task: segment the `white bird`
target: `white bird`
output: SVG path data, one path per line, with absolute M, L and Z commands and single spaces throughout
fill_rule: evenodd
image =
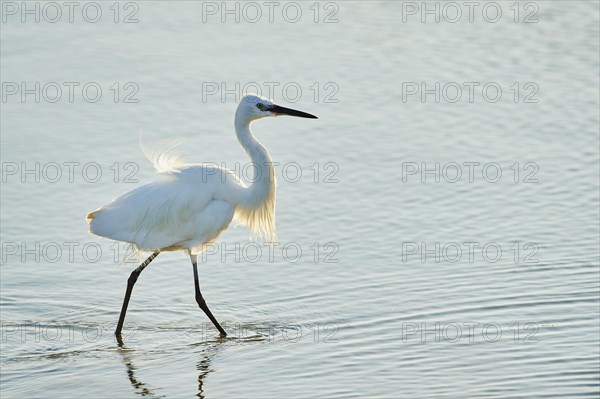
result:
M 247 186 L 232 171 L 209 164 L 185 164 L 173 159 L 164 166 L 165 154 L 154 162 L 159 172 L 154 181 L 129 191 L 87 215 L 90 232 L 99 236 L 131 244 L 140 251 L 153 251 L 152 255 L 131 273 L 115 334 L 119 341 L 127 308 L 133 287 L 143 269 L 162 251 L 186 251 L 189 255 L 193 266 L 196 300 L 199 306 L 211 320 L 222 336 L 226 336 L 226 332 L 211 313 L 200 291 L 197 267 L 197 256 L 226 229 L 234 218 L 248 226 L 253 237 L 261 236 L 269 242 L 275 242 L 275 197 L 276 183 L 274 167 L 267 149 L 256 139 L 250 128 L 251 122 L 264 117 L 286 115 L 317 119 L 314 115 L 280 106 L 263 97 L 255 95 L 246 95 L 241 100 L 236 111 L 234 125 L 238 140 L 250 158 L 255 168 L 253 183 Z

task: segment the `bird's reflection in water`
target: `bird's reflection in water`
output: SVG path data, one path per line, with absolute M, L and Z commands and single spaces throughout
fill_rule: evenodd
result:
M 213 357 L 215 356 L 222 346 L 222 345 L 227 339 L 223 337 L 218 337 L 215 341 L 211 342 L 203 342 L 199 345 L 201 346 L 200 353 L 200 359 L 197 365 L 197 370 L 199 371 L 198 378 L 198 390 L 197 397 L 203 399 L 205 398 L 204 388 L 205 380 L 207 375 L 214 371 L 211 367 L 211 362 Z
M 219 338 L 210 342 L 203 342 L 197 345 L 201 346 L 199 351 L 200 359 L 197 364 L 198 376 L 198 392 L 196 396 L 203 399 L 205 398 L 204 390 L 205 377 L 215 370 L 211 368 L 211 363 L 212 359 L 220 349 L 222 343 L 226 341 L 226 338 Z M 135 350 L 127 347 L 121 342 L 119 342 L 120 352 L 123 358 L 123 362 L 126 367 L 127 376 L 131 385 L 134 389 L 135 394 L 145 397 L 154 398 L 162 398 L 166 396 L 158 394 L 152 390 L 149 386 L 140 380 L 136 373 L 137 368 L 134 364 L 134 357 Z
M 205 399 L 205 382 L 206 378 L 211 372 L 215 371 L 211 366 L 212 358 L 225 346 L 221 345 L 226 342 L 248 343 L 252 342 L 270 340 L 270 334 L 264 332 L 270 329 L 266 327 L 257 327 L 257 325 L 245 325 L 235 332 L 245 332 L 239 335 L 231 335 L 226 338 L 217 336 L 214 340 L 200 342 L 192 345 L 199 352 L 200 358 L 196 366 L 198 373 L 198 389 L 197 398 Z M 141 381 L 135 373 L 134 356 L 135 350 L 126 347 L 122 340 L 116 339 L 126 368 L 128 378 L 136 394 L 140 396 L 154 398 L 163 398 L 164 396 L 153 391 L 148 385 Z
M 134 350 L 125 348 L 121 341 L 118 346 L 122 349 L 119 351 L 123 357 L 123 361 L 126 366 L 127 370 L 127 375 L 130 382 L 133 388 L 135 393 L 140 396 L 155 398 L 164 397 L 160 395 L 155 394 L 146 384 L 142 382 L 136 377 L 135 372 L 136 368 L 133 363 L 132 356 Z
M 197 368 L 199 372 L 198 379 L 198 392 L 196 396 L 201 399 L 205 399 L 205 381 L 207 375 L 214 371 L 211 367 L 212 358 L 223 348 L 223 343 L 228 342 L 234 343 L 235 342 L 241 342 L 262 341 L 267 339 L 267 336 L 262 334 L 249 334 L 251 335 L 238 336 L 234 333 L 233 335 L 229 335 L 227 338 L 219 336 L 213 341 L 207 342 L 203 342 L 197 345 L 201 346 L 200 352 L 201 358 L 197 364 Z M 235 332 L 238 332 L 237 328 Z

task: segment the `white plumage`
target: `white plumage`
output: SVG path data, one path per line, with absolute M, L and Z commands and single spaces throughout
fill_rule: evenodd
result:
M 90 221 L 90 231 L 94 234 L 116 240 L 134 244 L 140 250 L 145 251 L 158 250 L 177 250 L 189 248 L 193 254 L 201 252 L 203 244 L 211 242 L 228 226 L 233 217 L 235 209 L 242 196 L 242 187 L 240 183 L 229 181 L 222 183 L 219 176 L 209 175 L 206 166 L 185 166 L 187 167 L 169 172 L 160 173 L 153 182 L 134 189 L 116 198 L 108 204 L 87 216 Z
M 208 244 L 214 242 L 235 217 L 239 222 L 248 226 L 253 237 L 261 236 L 268 242 L 276 242 L 275 223 L 275 196 L 276 180 L 272 161 L 265 147 L 255 138 L 250 129 L 251 122 L 262 117 L 284 114 L 303 117 L 316 118 L 312 115 L 278 106 L 260 96 L 249 95 L 244 97 L 237 108 L 234 125 L 239 142 L 250 157 L 256 172 L 254 182 L 247 187 L 232 171 L 207 164 L 183 164 L 175 158 L 169 159 L 168 154 L 160 156 L 153 162 L 159 172 L 152 182 L 136 188 L 116 198 L 111 202 L 87 215 L 90 232 L 96 235 L 133 244 L 138 249 L 144 251 L 161 251 L 186 250 L 192 255 L 202 252 Z

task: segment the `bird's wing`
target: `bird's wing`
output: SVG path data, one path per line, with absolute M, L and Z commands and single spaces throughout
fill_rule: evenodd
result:
M 203 242 L 215 239 L 210 235 L 219 234 L 229 223 L 233 215 L 233 205 L 219 196 L 224 189 L 222 180 L 211 174 L 207 177 L 202 165 L 183 170 L 159 174 L 155 181 L 136 188 L 116 198 L 112 202 L 87 215 L 91 233 L 115 240 L 131 243 L 141 250 L 153 250 L 166 248 L 179 249 L 199 245 Z

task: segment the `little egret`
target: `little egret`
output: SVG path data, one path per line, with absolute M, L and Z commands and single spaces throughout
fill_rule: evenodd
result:
M 275 242 L 275 191 L 276 187 L 274 166 L 267 150 L 255 137 L 250 128 L 251 122 L 264 117 L 283 115 L 317 119 L 314 115 L 280 106 L 263 97 L 255 95 L 246 95 L 241 100 L 236 110 L 234 124 L 238 141 L 252 160 L 255 170 L 255 177 L 248 187 L 232 171 L 207 164 L 187 164 L 171 159 L 166 167 L 160 163 L 169 157 L 162 155 L 155 163 L 158 173 L 154 181 L 129 191 L 87 215 L 90 232 L 99 236 L 132 244 L 139 251 L 152 251 L 152 255 L 132 272 L 127 282 L 127 287 L 115 334 L 120 341 L 125 316 L 133 287 L 142 271 L 162 251 L 186 251 L 190 257 L 193 268 L 196 301 L 223 337 L 226 333 L 209 309 L 200 291 L 197 264 L 197 256 L 217 239 L 235 217 L 239 222 L 247 225 L 253 237 L 260 236 L 271 242 Z

